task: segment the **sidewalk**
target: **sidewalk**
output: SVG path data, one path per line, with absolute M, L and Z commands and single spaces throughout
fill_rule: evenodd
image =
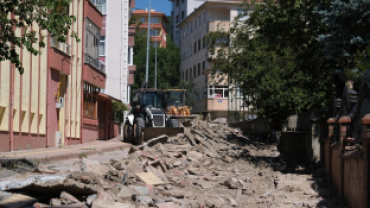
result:
M 131 144 L 123 143 L 120 137 L 118 137 L 108 140 L 98 140 L 93 142 L 82 144 L 72 145 L 59 148 L 54 147 L 50 148 L 33 150 L 24 151 L 4 152 L 0 152 L 0 159 L 11 158 L 25 159 L 32 160 L 45 163 L 76 158 L 94 155 L 104 152 L 115 151 L 125 149 L 131 146 Z

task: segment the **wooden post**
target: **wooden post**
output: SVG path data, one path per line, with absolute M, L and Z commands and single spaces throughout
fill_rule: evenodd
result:
M 370 184 L 370 179 L 369 162 L 370 138 L 370 114 L 366 114 L 362 119 L 360 123 L 363 127 L 363 151 L 364 179 L 363 184 L 364 182 L 364 196 L 362 197 L 364 201 L 363 202 L 363 207 L 369 207 L 370 205 L 370 190 L 369 192 Z
M 338 121 L 339 125 L 339 129 L 340 133 L 339 138 L 340 136 L 340 143 L 339 141 L 340 147 L 340 152 L 342 156 L 344 153 L 346 142 L 345 144 L 345 139 L 348 138 L 347 132 L 350 127 L 351 122 L 351 118 L 348 116 L 342 116 Z M 344 184 L 344 159 L 342 158 L 340 158 L 340 168 L 339 166 L 340 174 L 340 181 L 338 185 L 339 189 L 339 194 L 340 196 L 344 196 L 344 188 L 343 190 Z

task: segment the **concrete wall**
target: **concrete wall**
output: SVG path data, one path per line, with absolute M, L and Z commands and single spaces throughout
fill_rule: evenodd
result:
M 106 48 L 106 73 L 107 77 L 106 88 L 105 93 L 111 96 L 120 100 L 124 103 L 128 102 L 127 88 L 128 72 L 128 36 L 129 24 L 128 26 L 129 18 L 129 6 L 128 1 L 107 1 L 106 31 L 106 36 L 105 40 Z

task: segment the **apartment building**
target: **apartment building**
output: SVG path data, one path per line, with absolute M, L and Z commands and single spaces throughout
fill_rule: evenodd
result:
M 135 65 L 133 65 L 133 52 L 135 28 L 130 26 L 129 23 L 131 15 L 131 8 L 135 7 L 135 0 L 109 1 L 104 0 L 102 9 L 103 17 L 103 27 L 100 33 L 99 54 L 100 58 L 100 62 L 104 65 L 107 78 L 105 93 L 110 96 L 119 100 L 126 104 L 130 103 L 130 87 L 134 82 L 134 73 L 136 69 Z
M 211 112 L 218 117 L 227 117 L 229 112 L 236 112 L 251 115 L 250 108 L 246 106 L 243 108 L 243 96 L 237 86 L 229 84 L 227 75 L 221 75 L 218 79 L 211 75 L 210 70 L 217 55 L 211 53 L 205 42 L 205 38 L 206 34 L 212 31 L 223 30 L 227 31 L 230 30 L 230 23 L 240 14 L 244 12 L 240 6 L 243 0 L 237 1 L 207 0 L 177 25 L 180 35 L 180 41 L 179 39 L 181 57 L 180 68 L 180 75 L 182 80 L 188 81 L 193 79 L 199 94 L 196 98 L 198 105 L 194 106 L 193 113 L 204 112 Z M 246 16 L 239 20 L 245 20 Z M 219 40 L 222 41 L 230 41 L 228 40 Z
M 180 29 L 176 26 L 179 24 L 187 17 L 206 1 L 207 0 L 168 0 L 172 2 L 172 7 L 171 16 L 173 20 L 173 25 L 171 29 L 172 31 L 172 40 L 176 46 L 180 46 Z
M 33 56 L 26 49 L 17 48 L 25 70 L 23 75 L 19 74 L 14 65 L 7 61 L 0 62 L 0 151 L 12 151 L 64 146 L 73 144 L 84 143 L 98 139 L 106 139 L 114 137 L 117 133 L 118 126 L 112 122 L 111 113 L 111 105 L 114 98 L 103 93 L 106 82 L 106 76 L 105 69 L 99 61 L 99 48 L 100 32 L 102 28 L 103 16 L 101 12 L 102 4 L 96 0 L 72 0 L 68 11 L 70 15 L 74 15 L 77 20 L 71 25 L 71 31 L 75 31 L 82 41 L 78 42 L 73 38 L 68 37 L 66 43 L 60 43 L 45 30 L 41 30 L 36 23 L 25 29 L 35 31 L 37 37 L 44 40 L 46 47 L 40 49 L 42 53 L 38 56 Z M 22 29 L 16 28 L 16 35 L 20 35 Z
M 150 35 L 153 46 L 157 46 L 161 47 L 166 48 L 166 41 L 167 37 L 166 28 L 166 24 L 169 22 L 165 14 L 166 13 L 156 12 L 155 10 L 151 10 L 150 15 L 151 13 L 150 29 L 151 27 L 150 34 Z M 138 32 L 147 33 L 148 27 L 148 18 L 149 12 L 146 10 L 137 10 L 132 12 L 133 18 L 134 16 L 136 20 L 136 24 L 142 23 L 141 24 Z

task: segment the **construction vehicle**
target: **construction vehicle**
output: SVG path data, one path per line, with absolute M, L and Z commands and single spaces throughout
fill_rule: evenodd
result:
M 165 134 L 169 136 L 173 136 L 179 133 L 184 133 L 184 128 L 180 126 L 179 119 L 183 122 L 187 119 L 194 119 L 196 116 L 190 116 L 190 111 L 185 105 L 185 90 L 164 90 L 141 88 L 133 92 L 132 106 L 132 110 L 127 116 L 126 120 L 124 123 L 124 141 L 129 143 L 138 144 L 142 144 L 145 140 L 156 137 L 160 135 Z M 176 113 L 176 110 L 181 113 Z
M 175 135 L 178 133 L 183 133 L 183 128 L 179 128 L 179 123 L 177 119 L 169 117 L 166 113 L 165 98 L 163 90 L 142 88 L 137 90 L 133 91 L 132 108 L 131 112 L 127 116 L 124 127 L 124 141 L 130 143 L 136 144 L 140 144 L 144 142 L 147 138 L 153 138 L 162 134 L 166 134 L 170 136 Z
M 196 117 L 191 115 L 191 107 L 186 106 L 185 101 L 185 96 L 186 90 L 184 89 L 167 89 L 169 90 L 164 90 L 165 100 L 166 109 L 167 115 L 169 115 L 172 119 L 176 119 L 179 123 L 183 123 L 188 120 L 192 122 L 195 118 Z

